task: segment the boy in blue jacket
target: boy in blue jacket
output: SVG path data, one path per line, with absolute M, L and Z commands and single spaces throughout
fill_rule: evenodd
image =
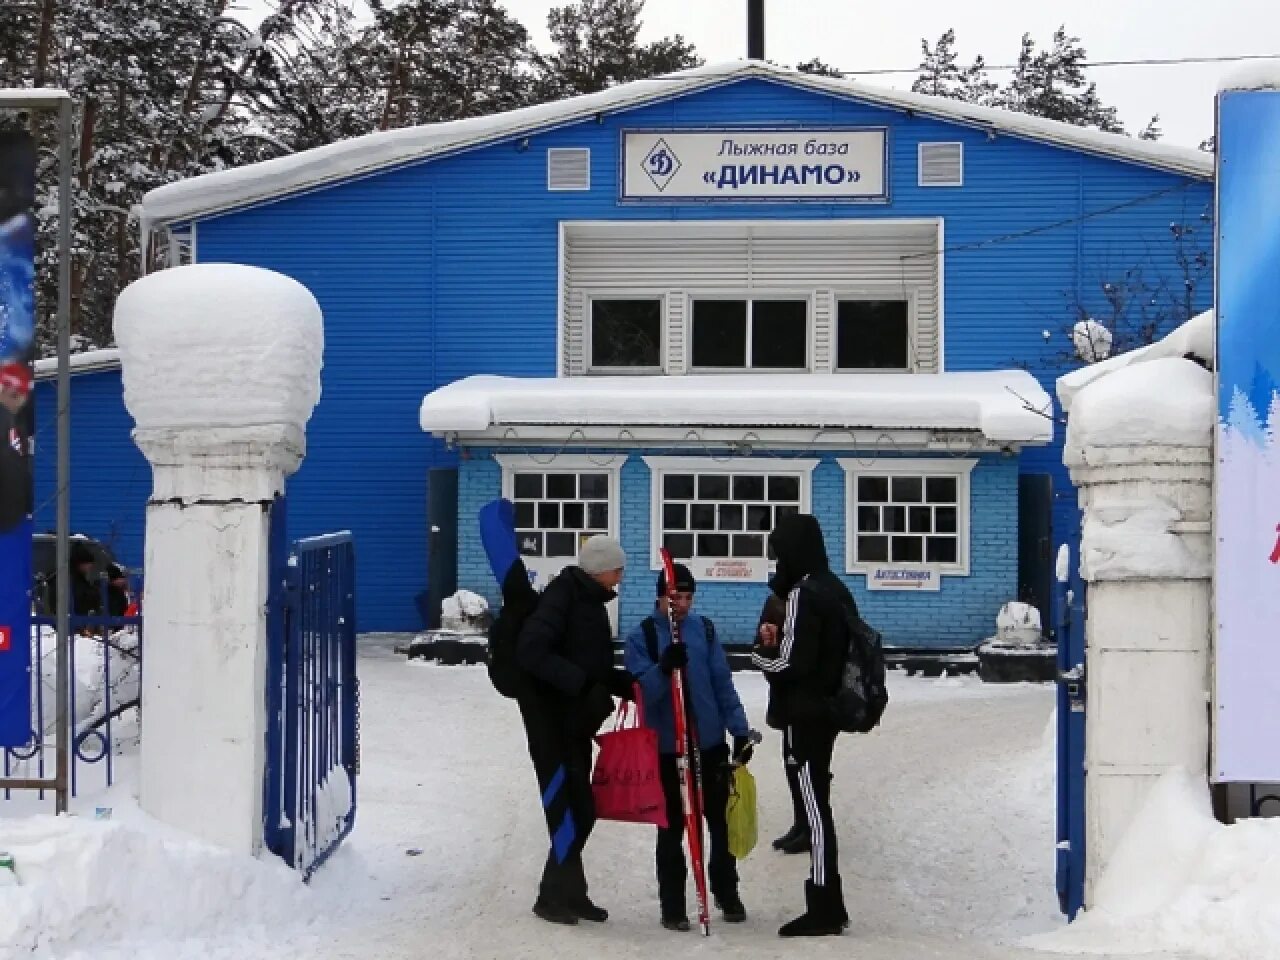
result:
M 736 862 L 729 851 L 726 815 L 731 769 L 726 733 L 733 736 L 733 756 L 743 764 L 751 758 L 751 739 L 746 714 L 733 683 L 726 655 L 715 637 L 714 626 L 708 618 L 690 616 L 697 584 L 687 566 L 676 564 L 676 597 L 668 601 L 665 573 L 658 576 L 656 612 L 631 631 L 626 639 L 625 666 L 642 687 L 647 724 L 658 733 L 661 775 L 666 800 L 668 827 L 657 830 L 656 862 L 662 925 L 670 930 L 689 931 L 685 892 L 684 819 L 677 767 L 671 675 L 676 668 L 685 667 L 686 693 L 700 742 L 703 780 L 703 808 L 711 843 L 708 872 L 710 890 L 726 922 L 744 922 L 747 914 L 739 896 Z M 671 603 L 681 627 L 683 645 L 672 646 L 667 603 Z

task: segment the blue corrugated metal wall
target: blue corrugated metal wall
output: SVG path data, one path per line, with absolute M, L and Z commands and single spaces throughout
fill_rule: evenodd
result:
M 74 375 L 71 380 L 71 530 L 106 542 L 121 561 L 132 568 L 143 564 L 143 531 L 146 501 L 151 491 L 151 468 L 130 437 L 133 423 L 125 407 L 119 370 Z M 34 393 L 36 405 L 35 517 L 37 530 L 54 530 L 56 522 L 56 385 L 53 380 L 38 381 Z
M 327 338 L 324 395 L 308 434 L 309 457 L 291 487 L 291 518 L 298 534 L 349 526 L 356 532 L 362 629 L 409 629 L 421 624 L 412 598 L 425 587 L 425 468 L 449 456 L 416 429 L 417 406 L 428 389 L 470 374 L 553 375 L 555 371 L 558 222 L 576 219 L 946 217 L 946 363 L 949 370 L 1026 366 L 1050 386 L 1067 344 L 1060 331 L 1067 319 L 1064 290 L 1090 291 L 1095 267 L 1153 260 L 1172 274 L 1168 224 L 1203 210 L 1211 201 L 1211 185 L 1063 149 L 803 91 L 775 82 L 754 79 L 530 137 L 528 148 L 508 142 L 199 222 L 197 248 L 200 261 L 236 261 L 281 270 L 311 287 L 325 311 Z M 890 126 L 890 205 L 767 204 L 621 205 L 617 199 L 619 134 L 626 127 L 829 124 Z M 917 143 L 955 139 L 966 143 L 964 188 L 916 187 Z M 545 150 L 557 146 L 592 147 L 592 191 L 580 193 L 547 192 Z M 1066 482 L 1057 445 L 1025 455 L 1024 469 L 1051 472 L 1061 490 Z M 1080 214 L 1151 196 L 1147 200 L 1081 223 Z M 1060 503 L 1063 518 L 1075 514 L 1068 496 Z M 1210 304 L 1206 287 L 1197 305 Z

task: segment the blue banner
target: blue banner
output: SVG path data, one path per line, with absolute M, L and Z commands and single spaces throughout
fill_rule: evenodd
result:
M 32 363 L 34 355 L 34 202 L 35 152 L 33 142 L 25 132 L 0 132 L 0 747 L 24 746 L 32 736 L 31 656 L 32 464 Z
M 1218 414 L 1215 495 L 1216 556 L 1215 595 L 1216 644 L 1213 779 L 1219 782 L 1280 782 L 1280 603 L 1280 350 L 1280 90 L 1240 90 L 1221 93 L 1218 100 L 1217 230 Z

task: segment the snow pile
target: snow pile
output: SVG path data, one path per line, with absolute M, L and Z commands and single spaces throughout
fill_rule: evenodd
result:
M 1177 504 L 1155 497 L 1138 502 L 1091 508 L 1085 515 L 1081 545 L 1081 574 L 1088 580 L 1159 578 L 1182 579 L 1203 579 L 1210 577 L 1212 566 L 1211 545 L 1208 539 L 1184 537 L 1171 531 L 1183 517 Z
M 311 867 L 313 850 L 327 850 L 349 827 L 355 804 L 351 777 L 345 768 L 339 765 L 331 768 L 321 782 L 316 797 L 315 822 L 303 823 L 302 828 L 295 831 L 295 862 L 302 868 Z
M 69 370 L 74 373 L 117 368 L 120 362 L 119 350 L 115 348 L 105 348 L 94 350 L 86 350 L 69 356 Z M 34 364 L 34 376 L 38 379 L 45 379 L 56 376 L 58 364 L 56 356 L 37 360 Z
M 1076 322 L 1072 332 L 1072 340 L 1077 357 L 1087 363 L 1091 364 L 1105 360 L 1110 356 L 1113 343 L 1113 336 L 1111 331 L 1101 324 L 1091 319 Z
M 1160 950 L 1190 952 L 1203 957 L 1239 960 L 1280 956 L 1280 819 L 1258 819 L 1225 826 L 1213 819 L 1204 780 L 1177 770 L 1160 779 L 1122 840 L 1097 887 L 1095 905 L 1068 928 L 1024 940 L 1027 946 L 1063 953 L 1147 953 Z
M 1156 343 L 1109 358 L 1077 370 L 1058 379 L 1056 390 L 1063 409 L 1070 412 L 1076 396 L 1087 386 L 1108 375 L 1119 371 L 1133 364 L 1144 363 L 1160 359 L 1194 357 L 1210 368 L 1214 367 L 1215 349 L 1214 311 L 1210 310 L 1196 316 Z
M 1255 62 L 1235 69 L 1226 74 L 1219 85 L 1219 92 L 1262 90 L 1280 90 L 1280 62 L 1270 60 Z
M 424 397 L 420 414 L 421 429 L 430 433 L 477 432 L 500 426 L 551 424 L 575 425 L 730 426 L 812 426 L 834 428 L 979 430 L 987 439 L 1002 443 L 1047 443 L 1053 439 L 1052 401 L 1030 374 L 1015 370 L 974 373 L 914 374 L 836 374 L 817 377 L 807 374 L 692 376 L 532 378 L 522 379 L 484 375 L 469 377 L 438 389 Z
M 304 426 L 319 399 L 323 338 L 322 313 L 312 294 L 297 281 L 271 271 L 234 264 L 198 264 L 160 271 L 134 282 L 121 293 L 115 309 L 115 332 L 122 359 L 125 403 L 140 428 L 239 427 L 273 424 Z
M 445 599 L 442 605 L 442 615 L 449 618 L 478 617 L 487 612 L 489 608 L 487 600 L 482 596 L 464 589 Z
M 1042 635 L 1042 625 L 1039 611 L 1036 607 L 1020 602 L 1010 602 L 1003 605 L 997 617 L 997 640 L 1002 643 L 1017 644 L 1038 643 Z
M 1071 412 L 1065 455 L 1067 462 L 1079 462 L 1084 448 L 1152 445 L 1209 446 L 1215 411 L 1213 375 L 1193 361 L 1174 358 L 1161 358 L 1124 369 L 1094 383 L 1076 396 Z
M 310 895 L 297 874 L 279 862 L 237 857 L 166 830 L 133 811 L 124 811 L 129 822 L 46 816 L 0 820 L 0 847 L 14 856 L 15 872 L 0 889 L 0 942 L 21 954 L 64 956 L 75 949 L 96 950 L 109 947 L 258 930 L 263 941 L 277 939 L 285 929 L 302 926 L 315 918 Z

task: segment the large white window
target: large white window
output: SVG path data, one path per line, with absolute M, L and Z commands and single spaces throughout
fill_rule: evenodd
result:
M 809 319 L 809 299 L 801 298 L 725 298 L 693 298 L 691 306 L 691 366 L 694 371 L 755 370 L 800 371 L 808 369 Z
M 847 567 L 850 572 L 867 572 L 870 568 L 934 566 L 940 573 L 961 574 L 969 573 L 970 476 L 976 461 L 969 459 L 882 459 L 870 464 L 851 458 L 839 460 L 846 473 L 847 530 Z
M 689 563 L 699 578 L 765 580 L 768 572 L 768 535 L 781 517 L 810 510 L 811 476 L 817 460 L 780 460 L 766 462 L 746 459 L 723 463 L 707 458 L 647 457 L 652 483 L 652 563 L 657 567 L 659 547 L 666 546 L 676 559 Z

